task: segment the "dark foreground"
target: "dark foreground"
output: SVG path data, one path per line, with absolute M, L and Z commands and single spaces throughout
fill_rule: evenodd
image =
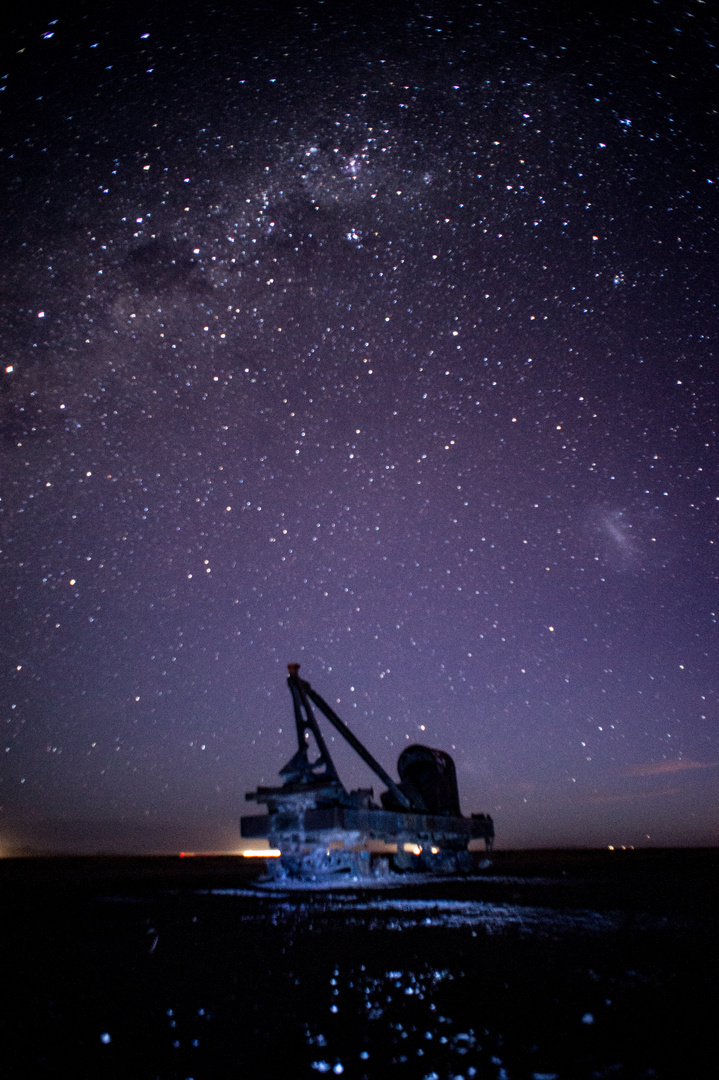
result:
M 406 1080 L 573 1080 L 701 1077 L 714 1057 L 717 1007 L 717 928 L 719 850 L 500 853 L 483 878 L 387 890 L 257 895 L 251 885 L 258 866 L 236 858 L 152 859 L 13 859 L 0 862 L 3 911 L 2 968 L 11 1003 L 0 1015 L 0 1074 L 4 1077 L 57 1077 L 187 1080 L 333 1076 Z

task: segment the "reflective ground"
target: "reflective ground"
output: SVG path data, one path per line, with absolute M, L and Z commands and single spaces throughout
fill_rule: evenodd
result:
M 604 853 L 500 855 L 486 876 L 461 882 L 408 883 L 394 889 L 301 893 L 254 889 L 247 866 L 235 860 L 82 860 L 6 860 L 0 866 L 4 900 L 3 982 L 13 990 L 10 1008 L 0 1015 L 0 1071 L 3 1076 L 72 1076 L 214 1080 L 230 1077 L 313 1077 L 322 1074 L 359 1078 L 566 1080 L 703 1077 L 716 1030 L 717 852 L 655 852 L 609 861 Z

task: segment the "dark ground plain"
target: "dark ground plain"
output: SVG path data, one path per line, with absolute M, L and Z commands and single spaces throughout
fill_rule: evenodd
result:
M 253 895 L 251 882 L 261 867 L 237 857 L 0 859 L 3 928 L 1 964 L 9 1002 L 0 1012 L 0 1076 L 183 1080 L 334 1076 L 372 1080 L 391 1076 L 401 1080 L 592 1080 L 598 1078 L 693 1080 L 716 1075 L 719 849 L 498 852 L 483 877 L 381 890 Z

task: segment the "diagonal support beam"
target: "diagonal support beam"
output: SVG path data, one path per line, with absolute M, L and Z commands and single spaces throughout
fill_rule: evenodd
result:
M 310 705 L 305 690 L 306 684 L 291 674 L 287 681 L 292 695 L 298 743 L 298 751 L 290 763 L 281 770 L 281 774 L 298 771 L 312 777 L 340 783 L 337 771 Z M 319 752 L 319 758 L 310 766 L 308 756 L 307 732 L 311 732 Z
M 410 800 L 401 790 L 395 782 L 332 709 L 322 697 L 314 691 L 308 682 L 300 679 L 298 673 L 300 664 L 288 664 L 289 673 L 288 684 L 295 700 L 295 694 L 301 700 L 310 699 L 356 752 L 389 789 L 399 804 L 409 811 L 414 809 Z M 314 723 L 313 732 L 316 738 L 319 730 L 315 718 L 311 717 Z M 317 740 L 321 751 L 324 744 Z

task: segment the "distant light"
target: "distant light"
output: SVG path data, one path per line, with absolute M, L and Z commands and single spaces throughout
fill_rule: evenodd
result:
M 109 1044 L 111 1041 L 111 1037 L 109 1033 L 105 1032 L 100 1035 L 100 1039 L 103 1044 Z
M 269 848 L 267 849 L 246 849 L 242 851 L 242 855 L 247 858 L 275 858 L 281 856 L 281 850 Z

